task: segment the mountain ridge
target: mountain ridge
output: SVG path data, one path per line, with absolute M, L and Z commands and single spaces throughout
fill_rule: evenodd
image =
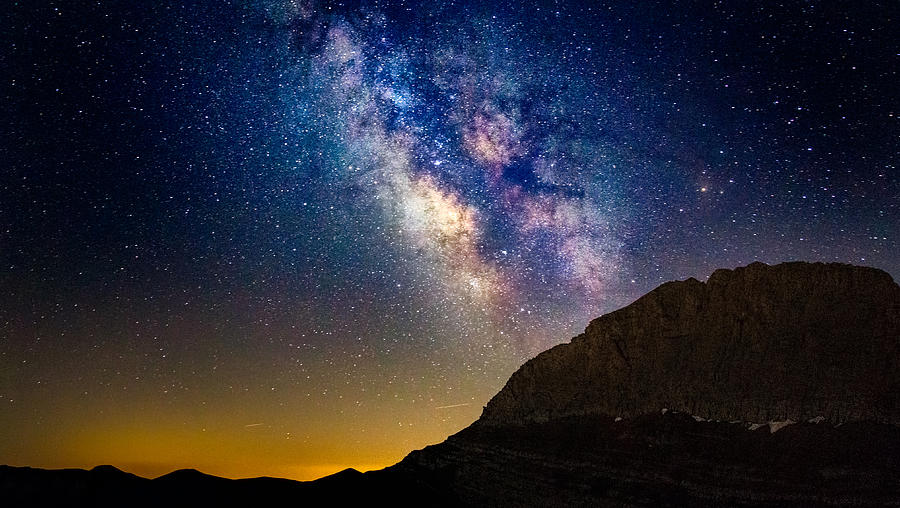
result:
M 140 506 L 206 504 L 229 506 L 279 504 L 300 500 L 307 504 L 345 506 L 376 502 L 404 506 L 845 506 L 900 506 L 900 288 L 888 274 L 876 269 L 843 264 L 791 262 L 773 266 L 757 263 L 732 270 L 715 270 L 705 283 L 692 278 L 663 284 L 626 307 L 594 319 L 579 336 L 535 356 L 514 373 L 473 424 L 438 444 L 414 451 L 392 467 L 364 473 L 349 469 L 309 483 L 267 478 L 227 480 L 184 469 L 149 481 L 104 465 L 90 470 L 45 471 L 0 466 L 0 496 L 34 505 L 52 505 L 75 498 L 77 505 L 116 506 L 126 497 Z M 46 485 L 62 486 L 62 496 L 47 490 Z

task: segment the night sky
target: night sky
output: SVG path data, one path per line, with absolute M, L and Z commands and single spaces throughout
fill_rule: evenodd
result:
M 522 361 L 582 331 L 590 319 L 626 304 L 668 279 L 705 278 L 716 268 L 794 260 L 837 261 L 877 267 L 900 276 L 900 74 L 900 5 L 896 2 L 673 2 L 312 2 L 304 0 L 8 2 L 1 20 L 0 157 L 0 463 L 46 467 L 87 467 L 107 463 L 149 477 L 187 466 L 230 477 L 269 475 L 309 480 L 347 467 L 378 469 L 466 427 Z

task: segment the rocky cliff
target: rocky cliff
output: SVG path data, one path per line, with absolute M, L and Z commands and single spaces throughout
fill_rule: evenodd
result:
M 462 506 L 748 506 L 900 506 L 900 289 L 887 273 L 874 269 L 837 264 L 789 263 L 773 266 L 756 263 L 741 269 L 715 271 L 706 283 L 692 279 L 664 284 L 625 308 L 593 320 L 582 335 L 537 356 L 518 370 L 487 405 L 480 420 L 442 443 L 414 452 L 385 472 L 421 480 L 442 498 Z
M 705 283 L 692 279 L 664 284 L 625 308 L 593 320 L 582 335 L 542 353 L 522 366 L 486 407 L 479 423 L 485 425 L 523 424 L 579 415 L 606 415 L 626 418 L 669 409 L 712 420 L 758 422 L 791 420 L 804 421 L 820 417 L 835 424 L 861 420 L 900 425 L 900 287 L 882 270 L 848 265 L 794 262 L 773 266 L 757 263 L 733 270 L 716 270 Z

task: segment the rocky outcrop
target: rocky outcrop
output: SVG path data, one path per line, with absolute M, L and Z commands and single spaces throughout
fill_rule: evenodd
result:
M 716 270 L 705 283 L 693 279 L 666 283 L 626 307 L 593 320 L 582 335 L 542 353 L 522 366 L 486 407 L 478 424 L 498 426 L 539 422 L 580 415 L 605 415 L 628 418 L 669 409 L 713 420 L 759 422 L 786 420 L 805 421 L 818 417 L 835 424 L 851 421 L 867 421 L 900 425 L 900 288 L 885 271 L 850 265 L 794 262 L 770 266 L 758 262 L 735 270 Z

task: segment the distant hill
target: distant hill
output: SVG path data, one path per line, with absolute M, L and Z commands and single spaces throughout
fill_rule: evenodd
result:
M 542 353 L 521 367 L 486 407 L 479 421 L 443 442 L 412 453 L 394 467 L 365 474 L 349 470 L 310 483 L 271 479 L 225 480 L 193 471 L 180 471 L 149 481 L 106 466 L 90 470 L 45 471 L 23 468 L 0 467 L 0 497 L 21 505 L 120 505 L 123 500 L 152 505 L 344 506 L 348 505 L 461 506 L 900 506 L 900 287 L 882 270 L 847 265 L 797 262 L 770 266 L 759 263 L 733 270 L 716 270 L 706 283 L 692 279 L 664 284 L 630 305 L 594 320 L 582 335 Z
M 430 499 L 425 506 L 453 506 L 440 500 L 440 496 L 427 485 L 402 473 L 371 472 L 366 474 L 350 469 L 310 482 L 265 477 L 234 480 L 208 475 L 192 469 L 179 470 L 154 479 L 146 479 L 104 464 L 90 470 L 74 469 L 49 470 L 25 467 L 0 466 L 0 507 L 180 507 L 335 506 L 362 506 L 379 501 L 399 500 L 393 505 L 412 506 L 413 500 Z

